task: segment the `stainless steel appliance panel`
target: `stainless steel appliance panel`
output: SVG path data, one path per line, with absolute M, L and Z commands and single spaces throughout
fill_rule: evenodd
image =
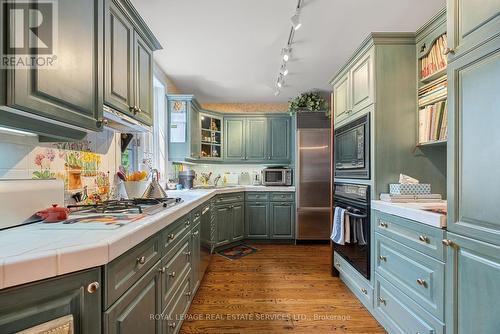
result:
M 298 129 L 297 134 L 297 225 L 296 231 L 298 240 L 328 240 L 330 229 L 329 213 L 330 207 L 330 137 L 330 129 Z

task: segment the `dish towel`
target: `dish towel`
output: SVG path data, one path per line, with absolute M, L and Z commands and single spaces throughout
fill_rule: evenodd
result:
M 362 219 L 356 219 L 356 232 L 358 241 L 358 245 L 362 246 L 366 245 L 366 239 L 364 233 L 363 227 L 363 223 Z
M 351 237 L 351 220 L 350 216 L 349 216 L 346 211 L 344 218 L 344 239 L 345 243 L 350 243 Z
M 340 207 L 335 207 L 334 215 L 334 219 L 332 231 L 331 240 L 336 243 L 342 245 L 344 245 L 344 225 L 345 209 L 339 208 Z

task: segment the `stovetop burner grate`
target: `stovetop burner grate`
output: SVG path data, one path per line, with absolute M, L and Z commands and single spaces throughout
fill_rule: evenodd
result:
M 143 207 L 159 206 L 161 205 L 166 208 L 182 202 L 182 199 L 178 198 L 156 198 L 152 199 L 134 198 L 136 199 L 131 199 L 109 200 L 94 204 L 74 205 L 68 205 L 68 208 L 74 213 L 78 212 L 93 213 L 129 213 L 132 211 L 139 213 L 143 213 Z

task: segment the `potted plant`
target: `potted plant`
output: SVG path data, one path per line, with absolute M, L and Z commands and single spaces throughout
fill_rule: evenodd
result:
M 312 91 L 310 92 L 306 92 L 299 95 L 295 98 L 289 102 L 288 112 L 292 115 L 296 114 L 298 112 L 325 112 L 326 116 L 330 117 L 330 113 L 328 103 L 317 91 Z

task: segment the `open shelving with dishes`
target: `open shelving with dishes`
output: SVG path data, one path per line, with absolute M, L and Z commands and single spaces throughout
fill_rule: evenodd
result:
M 222 118 L 207 114 L 201 112 L 200 114 L 201 147 L 200 158 L 218 159 L 222 159 L 222 126 L 223 122 Z
M 417 44 L 418 91 L 417 94 L 418 101 L 417 108 L 418 127 L 417 132 L 417 146 L 426 146 L 446 144 L 447 138 L 447 118 L 448 114 L 447 109 L 448 105 L 447 100 L 447 63 L 448 63 L 446 54 L 447 46 L 447 35 L 445 25 L 438 28 L 427 36 L 423 41 Z

